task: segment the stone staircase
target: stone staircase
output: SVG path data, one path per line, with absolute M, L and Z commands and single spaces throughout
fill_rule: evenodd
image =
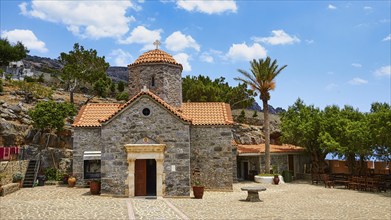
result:
M 38 165 L 39 161 L 35 160 L 30 160 L 28 166 L 24 179 L 23 183 L 23 187 L 33 187 L 36 179 L 36 173 L 38 169 L 36 168 Z

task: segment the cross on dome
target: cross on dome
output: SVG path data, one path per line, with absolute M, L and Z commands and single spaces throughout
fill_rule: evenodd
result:
M 152 44 L 156 46 L 156 49 L 159 49 L 159 47 L 161 44 L 162 43 L 158 40 L 157 40 Z

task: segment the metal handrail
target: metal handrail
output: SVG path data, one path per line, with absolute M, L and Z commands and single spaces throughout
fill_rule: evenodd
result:
M 36 161 L 37 161 L 35 165 L 34 171 L 33 186 L 34 188 L 34 184 L 36 181 L 37 177 L 40 166 L 41 158 L 41 153 L 38 153 L 36 156 Z

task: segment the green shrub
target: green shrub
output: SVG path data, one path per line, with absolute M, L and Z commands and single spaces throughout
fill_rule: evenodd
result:
M 37 82 L 44 83 L 44 74 L 42 73 L 37 80 Z
M 52 167 L 45 169 L 45 173 L 44 171 L 47 180 L 56 180 L 57 176 L 57 170 L 55 168 Z
M 117 86 L 117 90 L 120 92 L 123 92 L 125 87 L 125 83 L 122 81 L 120 81 Z
M 18 182 L 22 180 L 23 178 L 23 174 L 21 172 L 17 172 L 13 174 L 12 179 L 13 177 L 13 182 Z
M 35 82 L 37 81 L 33 78 L 29 76 L 25 76 L 24 79 L 24 81 L 31 83 L 31 82 Z
M 129 98 L 129 94 L 125 92 L 123 92 L 118 94 L 117 93 L 116 99 L 119 100 L 123 100 L 127 101 Z
M 237 117 L 237 121 L 240 123 L 243 123 L 245 120 L 245 113 L 244 108 L 240 113 L 241 114 Z
M 252 117 L 255 118 L 259 115 L 258 114 L 256 110 L 255 109 Z

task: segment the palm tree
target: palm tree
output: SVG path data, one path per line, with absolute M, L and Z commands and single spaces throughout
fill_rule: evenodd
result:
M 238 69 L 238 70 L 245 78 L 235 78 L 235 80 L 241 81 L 245 83 L 250 86 L 253 91 L 260 93 L 260 98 L 263 103 L 264 123 L 265 147 L 265 171 L 268 172 L 270 171 L 270 136 L 269 125 L 268 106 L 268 102 L 270 99 L 270 90 L 274 90 L 276 84 L 274 80 L 275 78 L 287 65 L 285 65 L 278 69 L 277 60 L 271 61 L 270 56 L 265 59 L 259 59 L 259 61 L 254 59 L 250 61 L 251 67 L 251 73 L 244 70 Z

